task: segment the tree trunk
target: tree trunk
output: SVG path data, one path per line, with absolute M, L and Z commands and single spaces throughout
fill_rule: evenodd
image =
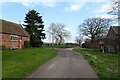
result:
M 59 44 L 60 46 L 62 42 L 62 38 L 63 39 L 61 35 L 59 35 L 60 39 Z
M 94 48 L 94 38 L 95 38 L 92 34 L 91 41 L 91 46 L 89 47 Z

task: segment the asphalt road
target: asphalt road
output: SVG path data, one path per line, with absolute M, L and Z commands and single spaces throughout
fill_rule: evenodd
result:
M 53 59 L 47 63 L 38 68 L 37 70 L 27 77 L 28 78 L 98 78 L 97 74 L 94 71 L 89 64 L 84 58 L 82 55 L 70 49 L 59 49 L 58 48 L 59 52 L 58 56 L 57 56 Z

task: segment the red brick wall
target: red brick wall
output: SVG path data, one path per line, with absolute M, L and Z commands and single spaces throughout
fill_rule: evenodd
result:
M 11 41 L 10 38 L 10 34 L 1 34 L 0 32 L 0 36 L 2 36 L 2 40 L 0 40 L 0 45 L 4 45 L 8 48 L 12 48 L 10 47 L 14 46 L 18 48 L 20 48 L 20 41 L 19 40 L 17 41 Z M 24 46 L 24 41 L 29 41 L 29 37 L 28 37 L 19 36 L 17 37 L 22 39 L 21 44 L 23 48 Z M 1 38 L 0 37 L 0 39 L 1 39 Z
M 0 34 L 0 45 L 2 45 L 2 34 Z

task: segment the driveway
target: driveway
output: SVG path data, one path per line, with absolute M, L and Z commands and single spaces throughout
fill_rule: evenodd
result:
M 74 51 L 70 48 L 66 49 L 56 49 L 59 50 L 59 54 L 53 59 L 47 63 L 38 68 L 37 70 L 27 77 L 28 78 L 98 78 L 97 74 L 94 71 L 89 64 L 84 58 L 82 55 Z

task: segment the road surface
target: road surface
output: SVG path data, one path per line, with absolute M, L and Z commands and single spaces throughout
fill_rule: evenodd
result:
M 53 59 L 47 63 L 43 65 L 30 75 L 26 78 L 98 78 L 97 74 L 94 71 L 89 64 L 84 58 L 82 55 L 76 52 L 69 48 L 70 49 L 56 49 L 59 50 L 59 54 Z

